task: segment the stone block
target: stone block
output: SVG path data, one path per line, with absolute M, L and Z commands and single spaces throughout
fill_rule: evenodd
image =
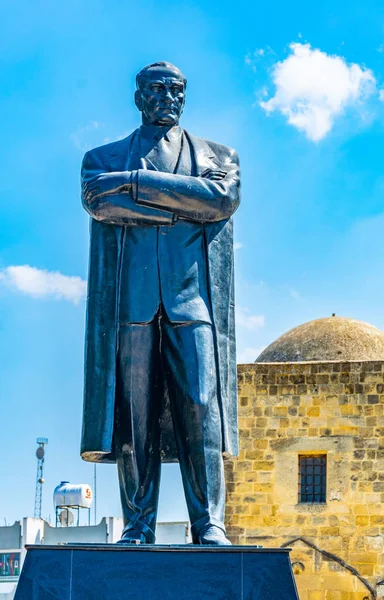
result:
M 105 544 L 101 545 L 29 546 L 14 600 L 81 600 L 101 597 L 105 600 L 165 600 L 186 600 L 209 597 L 213 600 L 234 600 L 257 597 L 262 600 L 284 596 L 284 600 L 298 600 L 296 588 L 287 550 L 259 549 L 244 546 L 222 547 L 174 546 L 123 546 Z

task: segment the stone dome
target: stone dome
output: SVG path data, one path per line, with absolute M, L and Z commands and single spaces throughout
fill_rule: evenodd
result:
M 267 347 L 254 362 L 286 362 L 319 361 L 323 362 L 332 361 L 361 361 L 384 360 L 384 332 L 367 323 L 344 317 L 332 316 L 332 317 L 313 320 L 290 330 Z

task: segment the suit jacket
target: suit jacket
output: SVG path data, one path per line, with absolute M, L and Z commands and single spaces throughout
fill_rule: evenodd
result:
M 83 459 L 93 462 L 115 462 L 113 445 L 116 375 L 116 361 L 118 334 L 121 260 L 125 236 L 129 235 L 130 227 L 172 225 L 179 217 L 202 223 L 204 228 L 215 343 L 223 445 L 223 452 L 236 456 L 238 450 L 237 429 L 237 390 L 234 313 L 233 234 L 232 215 L 240 203 L 239 161 L 235 151 L 222 145 L 207 141 L 184 132 L 190 148 L 193 175 L 172 174 L 142 169 L 137 170 L 137 193 L 135 198 L 120 188 L 119 193 L 91 197 L 83 191 L 82 198 L 84 207 L 91 216 L 91 230 L 87 309 L 87 327 L 85 349 L 85 377 L 83 422 L 81 452 Z M 108 172 L 127 172 L 133 156 L 130 156 L 137 130 L 125 139 L 86 152 L 82 167 L 83 188 L 90 179 L 94 180 Z M 176 460 L 168 402 L 165 397 L 162 424 L 162 456 L 165 461 Z M 228 174 L 220 181 L 211 181 L 201 176 L 206 170 L 219 168 Z
M 121 271 L 121 283 L 119 307 L 119 323 L 142 322 L 150 322 L 155 316 L 161 303 L 164 315 L 172 322 L 200 322 L 211 323 L 210 296 L 208 287 L 207 264 L 203 223 L 187 220 L 179 217 L 173 226 L 154 226 L 130 227 L 125 238 Z M 141 127 L 140 134 L 134 137 L 130 151 L 129 172 L 144 168 L 183 175 L 196 175 L 191 159 L 191 152 L 187 137 L 180 127 L 175 127 L 168 134 L 167 141 L 157 145 L 157 141 L 162 128 L 152 126 L 149 132 L 144 130 L 144 140 Z

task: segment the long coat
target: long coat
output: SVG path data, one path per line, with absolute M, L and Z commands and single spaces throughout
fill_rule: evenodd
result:
M 121 192 L 95 199 L 82 192 L 83 206 L 91 216 L 90 229 L 90 249 L 86 328 L 84 401 L 81 455 L 84 460 L 92 462 L 115 462 L 113 443 L 115 416 L 116 360 L 118 340 L 120 273 L 124 240 L 131 226 L 171 224 L 176 217 L 187 218 L 203 223 L 212 309 L 218 380 L 218 390 L 224 454 L 236 455 L 238 451 L 237 422 L 237 391 L 234 310 L 233 229 L 231 216 L 239 205 L 239 164 L 236 152 L 224 146 L 198 138 L 184 131 L 184 135 L 190 147 L 192 166 L 192 176 L 186 176 L 155 172 L 142 169 L 137 170 L 137 198 Z M 126 138 L 87 152 L 83 160 L 82 175 L 83 191 L 90 178 L 94 180 L 103 173 L 128 171 L 136 131 Z M 162 425 L 162 458 L 166 463 L 177 459 L 167 396 L 165 391 Z M 227 176 L 219 182 L 202 177 L 206 169 L 226 170 Z

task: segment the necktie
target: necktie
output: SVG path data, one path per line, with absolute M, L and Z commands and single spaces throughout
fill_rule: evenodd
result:
M 166 134 L 158 140 L 149 152 L 145 155 L 143 151 L 144 156 L 142 156 L 148 169 L 153 169 L 161 171 L 161 172 L 174 173 L 178 163 L 181 147 L 181 137 L 173 138 L 169 139 Z

